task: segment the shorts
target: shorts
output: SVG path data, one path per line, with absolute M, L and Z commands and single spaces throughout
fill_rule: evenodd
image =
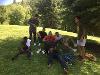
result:
M 84 40 L 77 40 L 77 45 L 80 46 L 85 46 L 86 42 L 86 39 L 82 39 Z

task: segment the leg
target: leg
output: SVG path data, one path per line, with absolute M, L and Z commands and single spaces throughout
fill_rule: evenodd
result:
M 44 49 L 46 53 L 47 54 L 48 54 L 49 46 L 47 42 L 44 42 Z
M 23 54 L 23 52 L 19 52 L 11 59 L 14 60 L 21 54 Z
M 32 39 L 32 32 L 33 31 L 29 30 L 29 39 L 33 40 Z
M 84 59 L 85 57 L 85 50 L 84 46 L 81 46 L 81 55 Z
M 31 51 L 26 51 L 27 56 L 30 60 L 31 58 L 32 54 L 31 56 Z
M 65 73 L 68 73 L 68 67 L 64 59 L 61 55 L 57 53 L 56 56 L 56 57 L 59 62 Z
M 34 39 L 34 43 L 36 43 L 36 27 L 33 28 Z
M 38 43 L 42 43 L 42 40 L 39 36 L 38 39 Z
M 49 53 L 48 56 L 48 68 L 50 68 L 53 61 L 53 53 Z

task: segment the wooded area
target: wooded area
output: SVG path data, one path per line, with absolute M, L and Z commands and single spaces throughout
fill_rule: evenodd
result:
M 38 14 L 39 14 L 40 23 L 39 26 L 43 26 L 48 28 L 48 27 L 50 28 L 59 29 L 67 31 L 76 32 L 74 24 L 74 18 L 76 15 L 80 16 L 82 20 L 81 22 L 82 22 L 84 26 L 87 30 L 90 35 L 100 36 L 100 1 L 98 0 L 22 0 L 22 2 L 18 3 L 14 2 L 13 4 L 6 6 L 0 6 L 0 23 L 2 24 L 19 25 L 27 25 L 27 22 L 29 18 L 33 15 L 37 13 Z

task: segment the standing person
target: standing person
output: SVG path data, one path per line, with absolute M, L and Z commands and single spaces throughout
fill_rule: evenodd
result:
M 78 33 L 77 40 L 77 49 L 79 52 L 80 57 L 83 59 L 85 58 L 85 48 L 84 48 L 86 43 L 86 39 L 87 37 L 85 28 L 83 24 L 81 24 L 80 20 L 82 19 L 78 16 L 75 17 L 75 22 L 77 26 L 77 35 Z
M 34 34 L 34 45 L 36 45 L 36 26 L 39 24 L 38 15 L 37 13 L 36 15 L 29 19 L 28 23 L 29 25 L 29 38 L 32 39 L 32 34 Z

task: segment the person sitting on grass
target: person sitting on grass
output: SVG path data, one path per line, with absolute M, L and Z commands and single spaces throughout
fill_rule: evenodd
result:
M 77 50 L 78 49 L 73 49 L 70 45 L 69 47 L 68 38 L 66 39 L 67 38 L 63 38 L 62 42 L 62 46 L 60 50 L 61 55 L 64 60 L 68 63 L 73 64 L 74 59 L 76 59 L 76 57 L 75 53 Z
M 63 37 L 61 37 L 63 36 L 58 33 L 60 32 L 55 32 L 56 43 L 58 44 L 61 43 Z
M 30 46 L 31 44 L 31 40 L 26 37 L 23 37 L 22 41 L 21 42 L 19 49 L 18 47 L 19 51 L 12 59 L 12 61 L 16 59 L 20 54 L 27 54 L 27 56 L 30 60 L 31 58 L 31 50 Z
M 58 61 L 61 65 L 65 73 L 66 72 L 67 74 L 67 64 L 66 66 L 65 62 L 60 56 L 57 50 L 56 49 L 56 37 L 53 35 L 52 34 L 51 30 L 48 35 L 43 39 L 45 43 L 45 48 L 48 58 L 48 68 L 50 68 L 52 64 L 53 60 L 54 59 L 58 60 Z
M 38 53 L 40 53 L 41 49 L 41 45 L 43 42 L 44 37 L 47 36 L 47 32 L 46 34 L 45 29 L 44 27 L 41 32 L 40 30 L 38 33 L 38 41 L 39 45 L 38 43 L 39 48 L 37 52 Z
M 53 35 L 51 31 L 50 31 L 47 36 L 45 36 L 43 40 L 44 44 L 44 49 L 46 53 L 47 54 L 48 54 L 48 50 L 50 46 L 55 46 L 55 40 L 56 42 L 55 37 L 54 35 Z

